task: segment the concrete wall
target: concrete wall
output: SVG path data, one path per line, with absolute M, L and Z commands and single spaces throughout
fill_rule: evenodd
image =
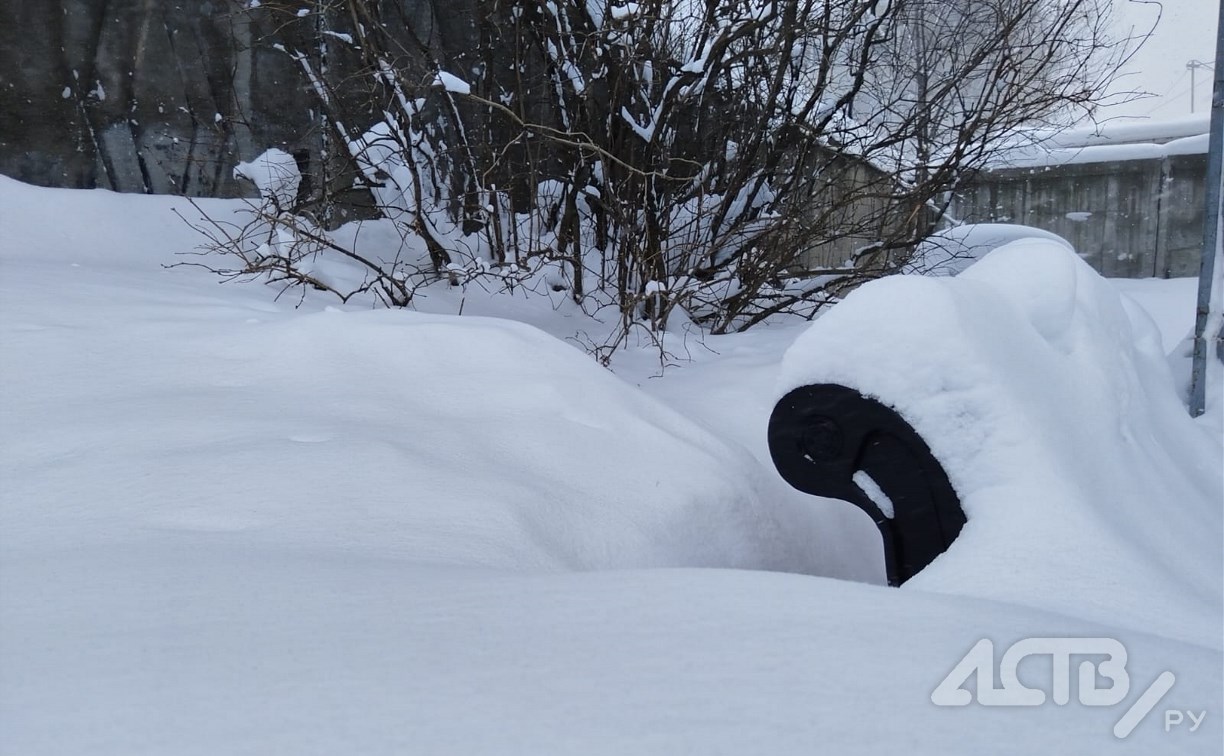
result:
M 1048 230 L 1066 238 L 1092 267 L 1109 277 L 1177 277 L 1198 275 L 1205 207 L 1206 154 L 1186 154 L 1161 158 L 1089 163 L 994 171 L 981 174 L 953 202 L 951 214 L 968 223 L 996 222 L 1024 224 Z

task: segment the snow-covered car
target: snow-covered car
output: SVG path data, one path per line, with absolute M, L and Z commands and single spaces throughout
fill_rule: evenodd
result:
M 1074 251 L 1072 244 L 1057 234 L 1038 228 L 1015 224 L 988 223 L 984 224 L 965 224 L 937 231 L 917 246 L 912 257 L 902 269 L 903 273 L 939 276 L 955 276 L 991 251 L 1006 244 L 1023 239 L 1042 239 L 1056 242 Z

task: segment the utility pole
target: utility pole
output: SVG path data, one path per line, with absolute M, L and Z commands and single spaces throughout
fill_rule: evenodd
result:
M 1186 67 L 1190 72 L 1190 111 L 1192 115 L 1195 111 L 1195 75 L 1197 70 L 1201 68 L 1206 69 L 1213 69 L 1214 62 L 1208 63 L 1197 60 L 1191 60 L 1186 63 Z
M 1198 417 L 1205 412 L 1208 376 L 1207 363 L 1210 358 L 1224 362 L 1224 280 L 1224 241 L 1221 237 L 1221 206 L 1224 177 L 1224 66 L 1216 65 L 1211 109 L 1202 259 L 1199 282 L 1193 351 L 1189 409 L 1192 417 Z M 1217 36 L 1216 61 L 1224 60 L 1224 0 L 1221 0 Z

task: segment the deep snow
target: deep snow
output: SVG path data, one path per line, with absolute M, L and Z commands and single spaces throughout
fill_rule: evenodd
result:
M 1180 421 L 1174 392 L 1133 396 L 1135 447 L 1097 430 L 1118 417 L 1106 394 L 1085 409 L 1063 379 L 1050 407 L 1017 382 L 1042 367 L 1004 360 L 1020 376 L 1010 383 L 988 359 L 963 364 L 1007 394 L 999 428 L 1038 470 L 1011 468 L 997 446 L 982 446 L 998 486 L 973 486 L 966 539 L 904 590 L 830 579 L 882 580 L 875 530 L 853 506 L 792 493 L 769 467 L 763 432 L 782 372 L 782 354 L 805 329 L 791 324 L 672 345 L 692 360 L 658 375 L 658 356 L 645 349 L 622 355 L 611 375 L 570 345 L 520 323 L 448 313 L 508 316 L 564 337 L 599 325 L 554 302 L 436 290 L 420 303 L 430 313 L 368 311 L 309 295 L 303 303 L 255 284 L 225 284 L 200 269 L 160 267 L 199 242 L 170 209 L 194 212 L 178 199 L 36 189 L 0 178 L 0 753 L 707 753 L 1214 752 L 1221 738 L 1220 527 L 1218 404 L 1203 422 Z M 929 694 L 980 637 L 1003 645 L 1030 635 L 1119 637 L 1128 647 L 1132 694 L 1121 707 L 939 708 Z M 1076 269 L 1066 370 L 1133 363 L 1149 373 L 1178 339 L 1187 282 L 1122 282 L 1163 324 L 1128 343 L 1134 308 L 1110 299 L 1109 285 Z M 1050 280 L 1054 294 L 1030 286 L 982 306 L 1015 327 L 1052 322 L 1062 282 Z M 836 327 L 863 307 L 848 299 L 802 338 L 788 365 L 822 332 L 844 342 L 843 362 L 872 373 L 889 363 Z M 1125 707 L 1164 669 L 1178 674 L 1174 690 L 1125 742 L 1109 734 Z M 997 358 L 991 324 L 939 319 L 924 319 L 966 339 L 926 339 L 939 358 L 974 345 Z M 1055 496 L 1079 525 L 1060 549 L 1035 513 L 1062 516 L 1027 494 Z M 1189 481 L 1181 462 L 1136 456 L 1164 443 L 1216 467 Z M 1163 709 L 1209 710 L 1198 732 L 1162 730 Z M 1112 301 L 1130 314 L 1084 324 L 1077 306 Z M 859 291 L 860 302 L 915 284 L 885 283 Z M 1095 489 L 1055 452 L 1082 457 Z M 1025 678 L 1048 685 L 1049 670 L 1034 662 Z M 237 205 L 213 201 L 203 206 L 221 216 Z

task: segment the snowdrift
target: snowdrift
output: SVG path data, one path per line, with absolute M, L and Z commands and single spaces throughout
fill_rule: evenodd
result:
M 377 554 L 421 562 L 516 569 L 580 569 L 677 565 L 800 568 L 813 536 L 780 525 L 778 509 L 754 494 L 755 462 L 594 364 L 588 356 L 528 326 L 506 321 L 389 311 L 357 312 L 326 311 L 284 319 L 252 319 L 241 331 L 182 328 L 173 340 L 164 325 L 131 323 L 54 333 L 34 329 L 5 339 L 32 359 L 4 373 L 4 393 L 26 398 L 6 414 L 24 432 L 6 440 L 3 482 L 11 503 L 0 513 L 0 527 L 65 533 L 78 540 L 129 539 L 154 529 L 182 535 L 223 534 L 227 541 Z M 82 390 L 51 396 L 39 390 L 67 367 L 52 360 L 51 352 L 77 355 Z M 48 448 L 59 448 L 70 473 L 48 490 L 44 466 Z M 100 493 L 110 499 L 104 519 L 84 533 L 73 527 Z M 122 368 L 134 363 L 143 366 L 136 376 Z
M 784 357 L 778 393 L 810 383 L 841 383 L 894 406 L 927 441 L 959 494 L 968 522 L 956 543 L 907 586 L 991 598 L 1127 625 L 1218 647 L 1221 615 L 1221 464 L 1214 447 L 1177 399 L 1155 327 L 1143 312 L 1060 244 L 1034 240 L 1006 244 L 955 278 L 895 277 L 863 286 L 802 334 Z
M 875 531 L 855 508 L 794 493 L 732 442 L 740 441 L 768 465 L 764 429 L 780 355 L 795 331 L 782 327 L 721 338 L 656 381 L 657 354 L 641 353 L 637 388 L 542 331 L 503 320 L 322 307 L 320 297 L 291 301 L 258 284 L 225 284 L 201 270 L 161 268 L 199 241 L 171 211 L 194 212 L 183 199 L 39 189 L 0 178 L 0 752 L 22 754 L 778 753 L 1193 753 L 1220 741 L 1221 653 L 1159 635 L 1169 627 L 1196 629 L 1205 605 L 1168 602 L 1168 618 L 1136 631 L 1137 608 L 1164 561 L 1186 581 L 1208 572 L 1219 551 L 1198 553 L 1219 531 L 1204 519 L 1199 540 L 1186 539 L 1175 506 L 1194 512 L 1218 489 L 1175 459 L 1117 471 L 1163 440 L 1172 456 L 1195 454 L 1194 427 L 1181 423 L 1161 393 L 1133 397 L 1131 430 L 1160 434 L 1117 463 L 1091 466 L 1124 477 L 1101 485 L 1072 466 L 1033 482 L 998 454 L 1057 452 L 1043 436 L 983 448 L 967 536 L 912 591 L 768 571 L 588 568 L 701 564 L 871 575 Z M 956 307 L 975 319 L 997 310 L 1025 323 L 1022 303 L 1008 304 L 972 270 L 953 284 L 926 282 L 946 343 L 909 320 L 932 317 L 902 281 L 868 287 L 832 312 L 850 332 L 820 336 L 841 350 L 808 355 L 865 371 L 872 362 L 915 378 L 915 405 L 939 421 L 938 382 L 969 410 L 998 411 L 1002 431 L 1066 432 L 1068 445 L 1092 435 L 1078 424 L 1121 418 L 1115 405 L 1062 418 L 1028 394 L 997 407 L 999 394 L 973 394 L 977 377 L 1007 384 L 1001 353 L 1029 376 L 1042 349 L 1010 352 L 989 322 L 955 322 Z M 986 636 L 1002 647 L 1028 636 L 1118 637 L 1126 642 L 1133 698 L 1164 670 L 1177 673 L 1176 688 L 1125 742 L 1110 733 L 1123 707 L 934 707 L 929 694 L 969 648 Z M 561 338 L 593 323 L 543 301 L 491 297 L 466 304 L 538 323 Z M 1083 525 L 1064 549 L 1019 498 L 1034 493 L 1055 497 Z M 1209 710 L 1198 732 L 1163 732 L 1160 708 Z M 846 314 L 872 293 L 888 307 L 886 329 L 864 327 Z M 454 313 L 463 302 L 445 285 L 421 297 L 420 307 Z M 899 358 L 869 342 L 907 328 L 917 341 Z M 1094 326 L 1112 342 L 1076 346 L 1102 370 L 1121 334 Z M 1132 560 L 1090 603 L 1074 599 L 1107 582 L 1092 566 Z M 948 593 L 973 592 L 1072 611 L 1062 614 Z M 1079 451 L 1090 458 L 1118 453 L 1109 435 Z M 1131 368 L 1148 370 L 1147 345 L 1127 346 Z M 243 204 L 214 200 L 201 204 L 222 220 Z M 1027 426 L 1017 425 L 1023 399 L 1044 410 Z M 932 355 L 953 366 L 948 375 L 919 369 Z M 1110 516 L 1114 503 L 1137 510 L 1126 521 Z M 866 547 L 845 526 L 864 520 Z M 968 455 L 970 439 L 951 437 L 952 450 Z M 800 372 L 827 370 L 813 359 Z M 1168 493 L 1153 505 L 1143 492 Z
M 555 570 L 663 566 L 713 566 L 815 571 L 818 523 L 800 502 L 775 503 L 759 494 L 765 472 L 753 458 L 602 368 L 577 348 L 514 320 L 323 306 L 319 301 L 270 301 L 276 291 L 260 284 L 227 284 L 199 268 L 163 269 L 202 241 L 172 210 L 192 219 L 200 214 L 182 199 L 34 188 L 0 177 L 0 234 L 5 271 L 0 286 L 0 347 L 7 356 L 0 374 L 0 493 L 0 531 L 23 535 L 7 546 L 19 551 L 163 539 L 183 544 L 201 541 L 396 558 L 411 562 L 525 570 Z M 203 208 L 223 221 L 244 204 L 208 199 Z M 554 314 L 547 299 L 536 308 Z

